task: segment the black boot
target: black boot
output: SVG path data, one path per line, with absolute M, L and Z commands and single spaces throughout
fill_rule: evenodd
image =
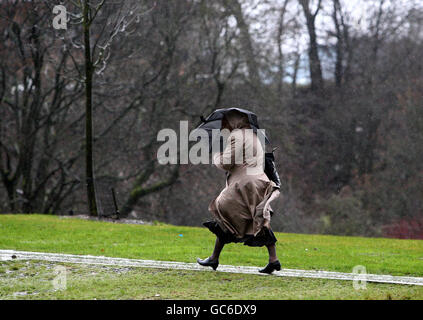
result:
M 264 268 L 258 271 L 261 273 L 265 273 L 270 274 L 274 271 L 280 271 L 281 269 L 281 265 L 279 261 L 278 259 L 277 261 L 270 263 Z
M 219 261 L 217 260 L 211 260 L 209 256 L 207 259 L 202 260 L 199 258 L 197 258 L 198 265 L 199 264 L 203 266 L 209 266 L 213 268 L 213 270 L 216 270 L 219 264 Z

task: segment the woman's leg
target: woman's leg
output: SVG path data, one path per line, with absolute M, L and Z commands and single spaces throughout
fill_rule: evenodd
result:
M 266 246 L 269 254 L 269 263 L 270 263 L 274 262 L 278 260 L 276 252 L 276 245 L 274 244 L 270 245 L 268 245 Z
M 271 244 L 273 245 L 268 245 L 266 246 L 268 250 L 269 256 L 269 264 L 264 268 L 258 271 L 261 273 L 265 273 L 270 274 L 274 271 L 276 270 L 279 271 L 281 270 L 281 266 L 276 254 L 276 248 L 275 244 Z
M 210 259 L 214 261 L 219 259 L 220 254 L 224 246 L 224 243 L 220 241 L 218 237 L 216 237 L 215 245 L 214 250 L 211 256 L 210 255 Z

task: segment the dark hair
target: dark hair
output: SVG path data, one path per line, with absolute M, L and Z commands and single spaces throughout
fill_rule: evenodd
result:
M 226 130 L 232 131 L 232 127 L 231 127 L 229 122 L 226 116 L 224 115 L 222 119 L 222 123 L 221 127 L 222 131 L 224 129 L 228 129 Z
M 223 129 L 227 129 L 230 131 L 235 130 L 233 129 L 251 128 L 249 120 L 247 115 L 236 110 L 231 110 L 224 115 L 222 119 L 222 124 L 221 128 Z

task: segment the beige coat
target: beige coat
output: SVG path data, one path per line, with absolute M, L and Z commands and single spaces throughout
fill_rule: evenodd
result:
M 271 211 L 270 202 L 279 196 L 279 191 L 274 182 L 270 181 L 264 171 L 264 151 L 255 133 L 250 129 L 235 129 L 230 134 L 225 150 L 221 153 L 216 153 L 213 158 L 213 163 L 219 168 L 228 172 L 226 186 L 221 192 L 219 196 L 210 203 L 209 210 L 213 215 L 216 221 L 225 232 L 229 232 L 234 235 L 237 239 L 241 239 L 247 236 L 255 236 L 263 234 L 264 227 L 270 230 Z M 243 156 L 242 162 L 239 161 L 241 156 Z

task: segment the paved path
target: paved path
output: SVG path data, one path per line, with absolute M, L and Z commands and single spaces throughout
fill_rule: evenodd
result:
M 32 252 L 9 250 L 0 250 L 0 260 L 10 260 L 14 259 L 25 260 L 39 260 L 55 262 L 63 262 L 83 264 L 108 265 L 131 267 L 160 268 L 165 269 L 180 270 L 213 271 L 212 269 L 199 266 L 197 263 L 172 262 L 166 261 L 144 260 L 135 259 L 115 258 L 100 256 L 78 255 Z M 342 280 L 365 280 L 369 282 L 415 285 L 423 286 L 423 277 L 412 277 L 383 275 L 346 273 L 322 271 L 287 269 L 282 269 L 281 271 L 272 273 L 274 276 L 312 278 Z M 216 271 L 223 272 L 245 274 L 253 274 L 267 276 L 257 272 L 260 267 L 220 265 Z

